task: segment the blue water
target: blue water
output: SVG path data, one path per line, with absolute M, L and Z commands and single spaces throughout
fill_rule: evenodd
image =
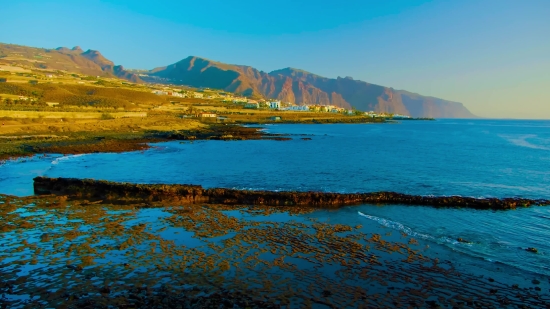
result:
M 222 141 L 174 142 L 154 144 L 154 148 L 146 151 L 117 154 L 93 154 L 74 156 L 53 156 L 8 162 L 0 167 L 0 193 L 19 195 L 32 195 L 32 177 L 37 176 L 90 178 L 145 183 L 170 183 L 199 184 L 205 187 L 221 187 L 262 190 L 315 190 L 337 192 L 363 192 L 385 190 L 424 195 L 458 195 L 480 197 L 503 197 L 550 198 L 550 121 L 486 120 L 439 120 L 435 121 L 406 121 L 394 124 L 276 125 L 266 126 L 269 132 L 296 134 L 291 141 L 249 141 L 227 142 Z M 471 263 L 477 259 L 487 264 L 506 265 L 518 270 L 550 275 L 550 207 L 538 207 L 505 212 L 441 209 L 392 205 L 382 207 L 364 205 L 340 210 L 339 222 L 355 222 L 413 235 L 439 249 L 438 253 L 460 263 Z M 534 254 L 524 251 L 528 247 L 537 247 L 540 253 Z M 455 240 L 459 237 L 469 240 L 472 244 L 460 244 Z M 301 140 L 298 134 L 310 134 L 311 140 Z

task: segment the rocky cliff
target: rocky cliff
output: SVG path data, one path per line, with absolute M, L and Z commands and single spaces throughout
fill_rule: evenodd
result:
M 359 110 L 403 114 L 415 117 L 458 118 L 471 118 L 476 117 L 460 103 L 421 95 L 365 82 L 348 77 L 332 79 L 313 74 L 299 69 L 287 68 L 267 73 L 248 66 L 226 64 L 202 58 L 191 56 L 171 65 L 150 70 L 151 75 L 168 79 L 174 83 L 198 87 L 207 87 L 240 93 L 244 95 L 256 95 L 280 100 L 297 104 L 308 104 L 333 105 L 350 109 L 355 108 Z
M 61 47 L 54 49 L 37 48 L 17 45 L 0 43 L 0 55 L 4 55 L 2 61 L 8 63 L 17 63 L 22 61 L 25 63 L 31 63 L 38 68 L 45 69 L 61 70 L 95 76 L 117 77 L 129 80 L 137 83 L 144 82 L 136 75 L 126 70 L 121 66 L 117 66 L 111 61 L 104 57 L 99 51 L 91 50 L 83 51 L 78 45 L 71 49 L 66 47 Z

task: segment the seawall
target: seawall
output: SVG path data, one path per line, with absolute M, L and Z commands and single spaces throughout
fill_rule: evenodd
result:
M 216 188 L 206 189 L 199 185 L 134 184 L 87 179 L 35 177 L 34 182 L 34 188 L 35 194 L 47 194 L 66 195 L 76 198 L 98 200 L 126 202 L 157 201 L 173 200 L 179 203 L 190 204 L 199 203 L 261 205 L 272 206 L 294 206 L 335 207 L 358 204 L 400 204 L 438 207 L 504 210 L 533 206 L 550 205 L 550 200 L 537 200 L 518 198 L 478 198 L 454 196 L 428 196 L 410 195 L 393 192 L 347 193 L 271 191 L 257 191 Z

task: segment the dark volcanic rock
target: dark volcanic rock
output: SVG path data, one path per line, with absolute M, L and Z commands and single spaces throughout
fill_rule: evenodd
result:
M 34 182 L 34 188 L 35 194 L 49 194 L 68 195 L 79 198 L 83 198 L 112 201 L 149 201 L 176 200 L 182 203 L 246 204 L 251 205 L 286 206 L 312 206 L 321 207 L 326 206 L 333 207 L 356 204 L 388 204 L 423 205 L 435 207 L 443 207 L 503 210 L 540 205 L 550 205 L 550 200 L 535 200 L 516 198 L 505 198 L 501 199 L 493 198 L 480 199 L 476 198 L 455 196 L 443 196 L 439 197 L 410 195 L 392 192 L 352 193 L 348 194 L 323 192 L 259 191 L 240 190 L 221 188 L 214 188 L 206 189 L 198 185 L 130 184 L 86 179 L 35 177 Z

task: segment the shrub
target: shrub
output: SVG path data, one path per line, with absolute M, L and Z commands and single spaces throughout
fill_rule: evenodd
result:
M 114 119 L 116 118 L 109 113 L 104 113 L 101 115 L 101 119 L 103 120 L 107 120 Z

